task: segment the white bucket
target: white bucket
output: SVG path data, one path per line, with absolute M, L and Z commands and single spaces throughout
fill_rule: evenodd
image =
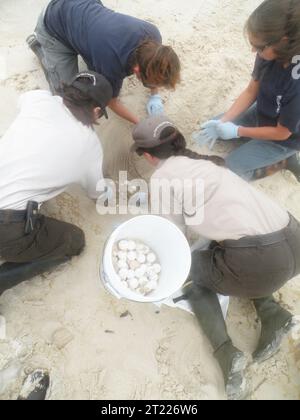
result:
M 166 219 L 158 216 L 146 215 L 133 218 L 119 226 L 112 234 L 108 240 L 104 250 L 101 271 L 101 277 L 106 288 L 118 298 L 123 297 L 127 299 L 139 302 L 157 302 L 166 299 L 182 287 L 189 274 L 191 265 L 191 251 L 187 240 L 178 227 Z M 114 244 L 120 240 L 128 238 L 141 241 L 150 247 L 157 255 L 162 267 L 158 288 L 146 297 L 123 286 L 113 266 L 112 253 Z

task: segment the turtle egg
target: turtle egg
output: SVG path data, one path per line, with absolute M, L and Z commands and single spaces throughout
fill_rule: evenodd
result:
M 128 265 L 126 261 L 121 260 L 120 259 L 117 263 L 118 268 L 123 269 L 128 269 Z
M 161 272 L 161 268 L 160 264 L 155 264 L 152 266 L 152 270 L 157 274 L 159 274 Z
M 135 272 L 132 270 L 128 270 L 127 274 L 127 278 L 130 279 L 135 277 Z
M 157 282 L 159 278 L 157 274 L 152 274 L 148 276 L 150 277 L 149 278 L 150 282 L 155 281 L 153 282 Z
M 148 281 L 147 277 L 143 276 L 139 278 L 139 285 L 143 287 L 144 286 L 148 283 Z
M 124 251 L 120 251 L 117 253 L 117 257 L 121 260 L 122 260 L 126 261 L 127 257 L 127 253 Z
M 128 282 L 128 284 L 130 288 L 130 289 L 134 290 L 137 289 L 138 285 L 139 287 L 139 283 L 138 278 L 137 280 L 134 276 L 133 278 L 130 278 Z
M 140 267 L 135 270 L 135 274 L 137 278 L 140 278 L 144 276 L 146 272 L 146 269 L 142 266 Z
M 148 293 L 149 293 L 157 288 L 157 282 L 153 281 L 149 281 L 144 287 L 145 292 Z
M 128 283 L 125 281 L 121 281 L 122 286 L 126 288 L 128 288 Z
M 150 263 L 154 263 L 156 261 L 156 257 L 154 253 L 149 253 L 147 256 L 147 261 Z
M 145 263 L 146 259 L 146 256 L 141 252 L 139 252 L 137 256 L 137 261 L 142 264 Z
M 153 271 L 153 267 L 152 265 L 148 265 L 147 267 L 146 265 L 146 270 L 147 276 L 152 276 L 150 275 L 156 274 L 154 270 Z
M 128 241 L 126 240 L 121 240 L 118 244 L 118 246 L 121 251 L 125 251 L 128 250 Z
M 128 274 L 128 270 L 124 268 L 122 269 L 118 272 L 119 277 L 123 280 L 125 280 L 127 278 Z
M 140 266 L 140 264 L 135 260 L 131 261 L 130 260 L 129 265 L 130 269 L 135 270 L 137 270 Z
M 137 253 L 134 251 L 130 251 L 129 253 L 128 251 L 127 258 L 129 261 L 134 261 L 137 257 Z
M 131 252 L 132 251 L 136 249 L 136 243 L 133 241 L 128 241 L 128 248 Z

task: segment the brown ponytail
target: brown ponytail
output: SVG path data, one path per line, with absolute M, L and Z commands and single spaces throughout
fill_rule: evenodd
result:
M 190 158 L 190 159 L 201 160 L 199 159 L 210 161 L 218 166 L 225 166 L 225 162 L 224 159 L 218 156 L 212 155 L 214 156 L 203 155 L 197 154 L 199 153 L 194 152 L 189 149 L 184 149 L 180 155 L 180 156 L 184 156 Z
M 163 141 L 170 137 L 170 141 L 167 142 L 153 148 L 139 148 L 135 151 L 140 155 L 144 153 L 148 153 L 153 156 L 159 159 L 167 159 L 173 156 L 182 156 L 187 157 L 191 159 L 198 160 L 204 160 L 209 161 L 219 166 L 225 166 L 225 162 L 223 158 L 216 156 L 212 156 L 202 155 L 192 151 L 186 148 L 186 141 L 184 137 L 181 132 L 173 127 L 166 127 L 162 132 L 160 136 L 160 140 Z

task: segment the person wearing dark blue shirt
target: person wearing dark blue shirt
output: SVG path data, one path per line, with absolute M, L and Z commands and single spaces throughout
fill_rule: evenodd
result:
M 109 81 L 113 89 L 113 98 L 108 106 L 116 113 L 133 123 L 138 123 L 138 118 L 117 99 L 119 95 L 124 79 L 134 73 L 142 83 L 151 90 L 151 96 L 147 106 L 149 114 L 163 112 L 163 103 L 157 89 L 161 87 L 173 90 L 180 79 L 180 63 L 178 57 L 171 47 L 162 45 L 161 35 L 157 27 L 150 23 L 140 19 L 116 12 L 107 8 L 98 0 L 52 0 L 43 12 L 40 17 L 34 34 L 27 38 L 28 44 L 38 57 L 41 63 L 52 92 L 59 92 L 61 88 L 61 82 L 68 82 L 78 71 L 78 55 L 82 57 L 88 68 L 101 74 Z
M 217 119 L 211 120 L 202 125 L 203 130 L 198 137 L 199 144 L 214 144 L 217 139 L 229 140 L 239 138 L 246 143 L 232 152 L 227 158 L 226 163 L 229 168 L 247 180 L 258 179 L 275 172 L 280 169 L 290 169 L 300 182 L 300 160 L 299 155 L 300 145 L 300 0 L 266 0 L 255 10 L 246 23 L 246 29 L 253 52 L 257 53 L 254 69 L 250 83 L 246 89 L 227 112 Z

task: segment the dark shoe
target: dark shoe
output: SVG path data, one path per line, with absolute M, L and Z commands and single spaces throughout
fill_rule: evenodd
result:
M 296 178 L 299 183 L 300 181 L 300 153 L 297 153 L 287 159 L 287 163 L 286 168 L 287 170 L 291 171 Z
M 46 372 L 41 370 L 37 370 L 30 374 L 25 380 L 20 394 L 17 400 L 45 400 L 48 388 L 49 388 L 50 382 L 49 374 Z
M 286 334 L 290 331 L 293 326 L 293 315 L 288 311 L 283 308 L 271 297 L 267 298 L 257 299 L 253 301 L 257 311 L 257 314 L 261 321 L 261 333 L 258 345 L 256 350 L 253 354 L 253 361 L 260 363 L 269 359 L 279 351 L 282 340 Z
M 241 400 L 245 398 L 247 394 L 247 384 L 246 380 L 244 376 L 244 371 L 247 365 L 247 358 L 244 353 L 235 348 L 229 340 L 228 342 L 222 345 L 214 354 L 215 358 L 217 359 L 222 370 L 226 389 L 227 396 L 229 400 Z

